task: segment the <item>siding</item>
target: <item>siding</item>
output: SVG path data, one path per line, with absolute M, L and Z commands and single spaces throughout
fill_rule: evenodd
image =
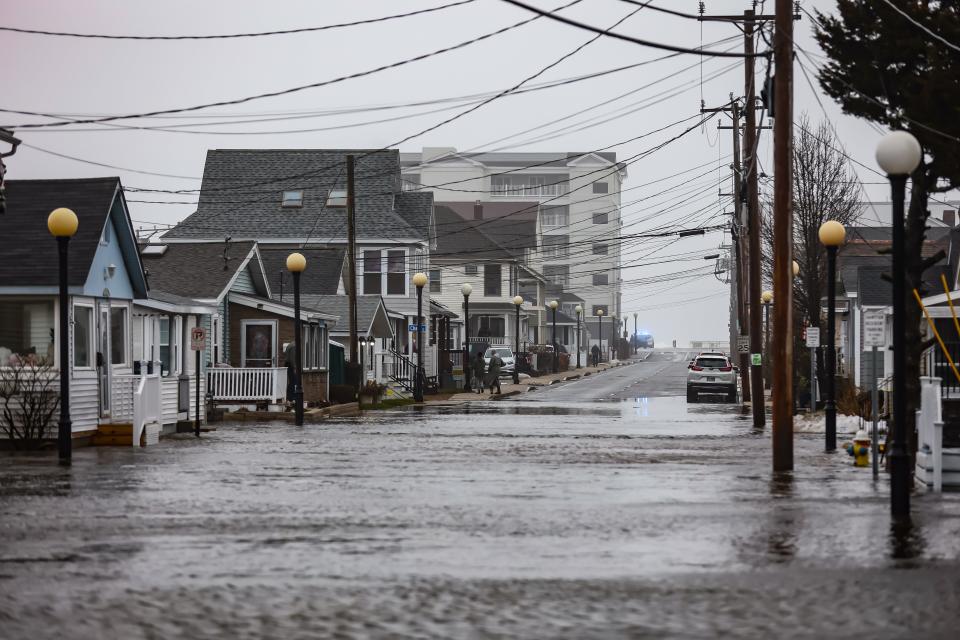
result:
M 70 382 L 70 412 L 73 432 L 95 429 L 98 425 L 99 409 L 97 377 L 84 377 L 82 378 L 73 378 Z
M 249 269 L 249 263 L 248 266 L 238 273 L 236 280 L 230 290 L 236 292 L 257 295 Z

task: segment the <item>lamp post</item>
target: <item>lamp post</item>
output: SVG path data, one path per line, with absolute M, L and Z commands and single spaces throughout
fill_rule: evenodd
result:
M 597 364 L 602 360 L 604 352 L 602 337 L 602 317 L 604 312 L 602 308 L 598 308 L 595 313 L 598 318 L 598 342 L 599 356 Z
M 821 242 L 827 249 L 827 299 L 828 308 L 827 339 L 827 377 L 825 407 L 825 447 L 828 452 L 836 450 L 836 408 L 835 399 L 836 353 L 835 338 L 836 256 L 838 246 L 842 244 L 845 238 L 845 230 L 843 225 L 836 221 L 830 220 L 821 225 L 818 234 Z
M 59 319 L 59 365 L 60 387 L 60 415 L 58 429 L 58 447 L 59 461 L 63 464 L 70 464 L 72 455 L 72 423 L 70 415 L 69 390 L 70 376 L 68 338 L 69 327 L 68 322 L 68 248 L 70 238 L 76 233 L 78 226 L 78 218 L 72 210 L 65 208 L 57 208 L 49 214 L 47 224 L 49 232 L 57 239 L 58 249 Z
M 583 307 L 578 304 L 575 308 L 577 323 L 577 332 L 576 336 L 577 348 L 577 355 L 576 368 L 580 370 L 581 366 L 580 352 L 581 350 L 581 330 L 580 326 L 581 316 L 583 312 Z
M 473 288 L 469 283 L 464 283 L 461 287 L 461 291 L 464 301 L 464 339 L 462 368 L 464 375 L 464 392 L 471 392 L 470 375 L 470 370 L 471 364 L 469 356 L 469 298 L 472 292 Z
M 635 323 L 633 340 L 634 352 L 635 356 L 638 352 L 638 338 L 637 325 L 638 313 L 634 311 L 633 315 Z
M 906 302 L 906 290 L 904 256 L 904 203 L 906 179 L 919 165 L 922 158 L 922 149 L 915 137 L 904 131 L 894 131 L 883 138 L 877 148 L 876 155 L 877 162 L 886 173 L 890 182 L 893 207 L 892 223 L 893 227 L 892 245 L 893 307 L 893 425 L 890 458 L 891 490 L 891 510 L 894 518 L 910 518 L 910 460 L 907 445 L 905 376 L 906 356 L 905 326 Z
M 520 347 L 520 309 L 524 301 L 522 297 L 518 295 L 512 299 L 516 309 L 515 319 L 516 347 L 514 356 L 513 379 L 513 384 L 519 384 L 519 371 L 518 371 Z
M 422 297 L 423 289 L 428 281 L 428 276 L 420 271 L 413 276 L 412 281 L 417 290 L 417 350 L 418 354 L 417 361 L 417 370 L 415 375 L 414 390 L 414 400 L 419 403 L 423 403 L 424 382 L 423 354 L 424 348 L 422 332 L 423 327 L 422 322 Z
M 364 358 L 367 342 L 367 340 L 365 336 L 358 337 L 360 371 L 360 386 L 362 390 L 366 383 L 366 374 Z
M 611 325 L 611 331 L 610 338 L 608 342 L 608 351 L 607 356 L 608 362 L 612 360 L 613 354 L 615 347 L 615 340 L 617 335 L 617 331 L 615 325 L 616 315 L 611 313 L 610 317 Z
M 761 295 L 761 301 L 763 305 L 764 311 L 765 330 L 764 337 L 764 343 L 763 366 L 765 382 L 769 385 L 769 369 L 768 362 L 770 358 L 769 329 L 769 310 L 773 300 L 773 295 L 772 291 L 766 290 Z
M 556 334 L 556 317 L 559 304 L 557 300 L 553 300 L 548 304 L 552 310 L 552 339 L 554 351 L 553 364 L 553 372 L 556 373 L 559 371 L 559 351 Z
M 293 389 L 295 414 L 295 422 L 296 426 L 302 426 L 304 418 L 302 372 L 301 322 L 300 307 L 300 277 L 306 266 L 306 259 L 301 253 L 293 252 L 287 258 L 286 263 L 287 269 L 292 273 L 294 292 L 294 327 L 295 363 L 294 367 L 295 377 Z

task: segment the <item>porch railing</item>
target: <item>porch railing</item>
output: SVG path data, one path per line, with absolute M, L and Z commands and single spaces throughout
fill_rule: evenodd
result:
M 256 401 L 281 402 L 286 399 L 287 375 L 287 368 L 212 368 L 207 371 L 207 383 L 209 392 L 213 401 L 227 401 L 250 402 Z
M 960 383 L 953 372 L 948 360 L 939 345 L 934 345 L 924 352 L 921 368 L 929 378 L 935 377 L 940 379 L 940 391 L 941 397 L 960 397 Z M 945 345 L 954 363 L 960 363 L 960 343 L 950 342 Z

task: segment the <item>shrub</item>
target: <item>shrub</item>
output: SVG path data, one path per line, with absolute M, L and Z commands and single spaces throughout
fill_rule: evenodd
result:
M 330 385 L 330 399 L 333 404 L 340 404 L 349 403 L 355 401 L 356 397 L 354 387 L 351 385 Z
M 5 367 L 0 368 L 0 426 L 16 448 L 37 448 L 41 445 L 54 423 L 54 418 L 59 408 L 58 378 L 50 365 L 42 363 L 36 364 L 18 358 Z

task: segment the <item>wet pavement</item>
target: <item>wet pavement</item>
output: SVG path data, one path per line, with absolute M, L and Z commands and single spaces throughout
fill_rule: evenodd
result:
M 915 495 L 913 527 L 891 529 L 885 478 L 875 486 L 867 469 L 854 469 L 845 454 L 824 455 L 819 435 L 796 434 L 796 472 L 776 478 L 769 471 L 769 432 L 757 432 L 734 405 L 688 404 L 677 394 L 686 361 L 658 352 L 650 360 L 494 403 L 381 412 L 299 428 L 286 423 L 225 425 L 200 439 L 179 436 L 147 449 L 105 448 L 78 450 L 72 468 L 62 470 L 47 456 L 0 457 L 0 638 L 67 638 L 566 637 L 956 637 L 960 615 L 960 495 Z

